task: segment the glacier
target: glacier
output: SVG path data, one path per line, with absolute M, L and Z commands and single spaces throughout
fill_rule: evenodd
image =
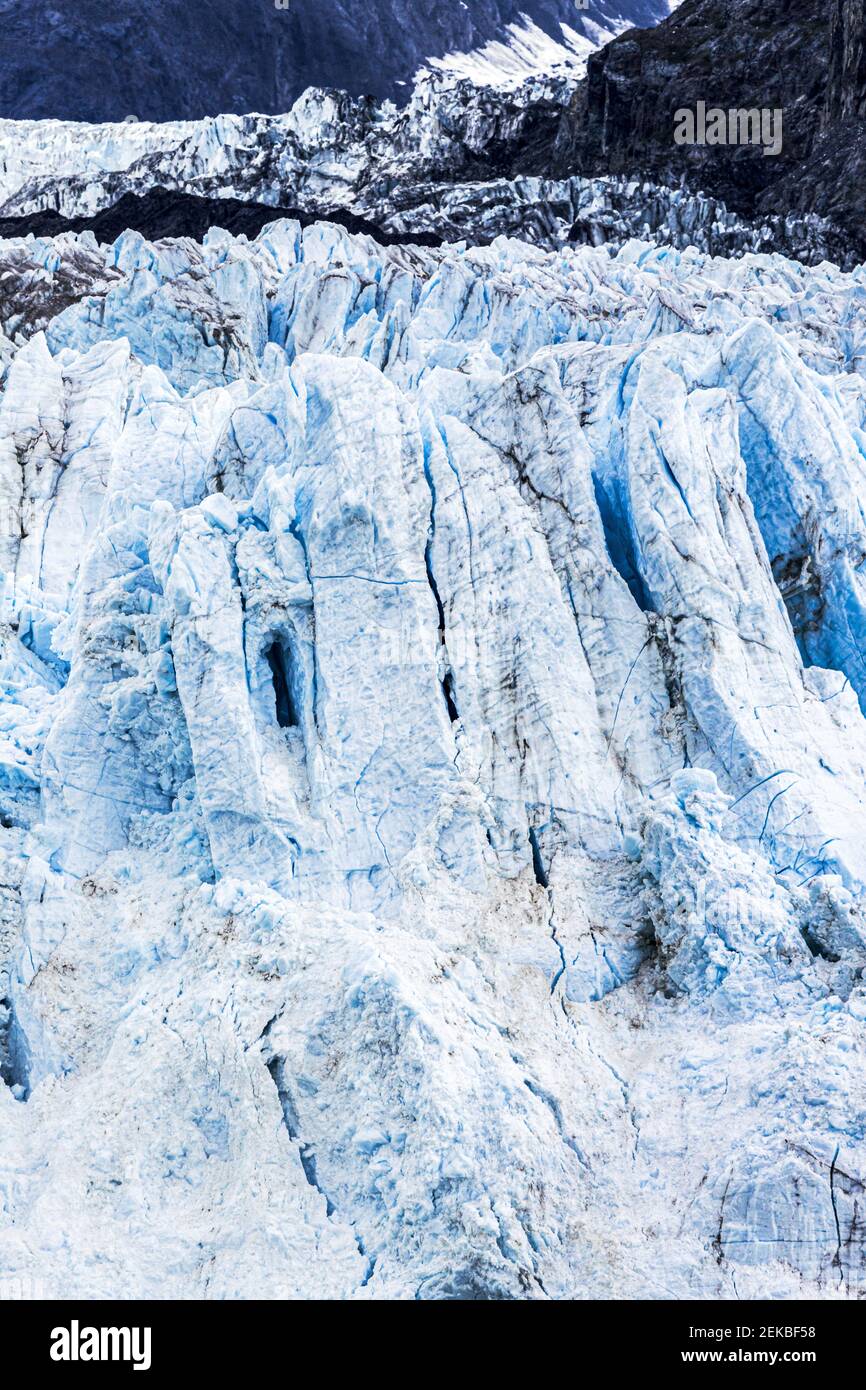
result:
M 478 84 L 487 69 L 467 71 L 421 71 L 404 108 L 332 89 L 308 88 L 285 115 L 226 114 L 197 121 L 88 123 L 71 121 L 0 119 L 0 230 L 16 239 L 23 233 L 52 234 L 67 228 L 46 225 L 51 218 L 90 219 L 129 198 L 145 198 L 156 189 L 210 199 L 238 199 L 315 218 L 360 217 L 377 229 L 381 239 L 486 243 L 504 234 L 552 251 L 571 241 L 619 248 L 637 238 L 684 250 L 694 247 L 714 255 L 737 256 L 747 252 L 780 251 L 814 266 L 827 259 L 853 270 L 858 257 L 831 220 L 812 212 L 775 212 L 751 220 L 728 207 L 723 200 L 689 186 L 668 186 L 640 171 L 589 174 L 574 149 L 576 112 L 585 97 L 579 71 L 554 66 L 524 77 L 515 85 Z M 487 65 L 502 78 L 503 56 L 496 49 Z
M 201 244 L 126 233 L 110 247 L 86 233 L 0 241 L 0 499 L 3 589 L 0 761 L 0 1272 L 55 1297 L 435 1299 L 858 1298 L 866 1291 L 866 976 L 866 274 L 759 253 L 734 260 L 627 239 L 622 246 L 542 246 L 500 236 L 487 245 L 385 246 L 332 225 L 278 221 L 251 242 L 214 228 Z

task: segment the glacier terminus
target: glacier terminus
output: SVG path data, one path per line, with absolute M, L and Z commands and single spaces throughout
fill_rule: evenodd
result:
M 866 1292 L 866 272 L 749 251 L 735 259 L 625 236 L 617 245 L 544 244 L 498 235 L 485 244 L 385 245 L 330 223 L 276 220 L 252 240 L 214 228 L 202 242 L 127 232 L 107 246 L 88 231 L 0 240 L 0 1269 L 53 1297 L 431 1299 L 856 1299 Z

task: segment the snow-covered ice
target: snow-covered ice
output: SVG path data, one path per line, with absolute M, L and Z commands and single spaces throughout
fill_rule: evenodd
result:
M 864 1294 L 866 858 L 866 275 L 755 254 L 734 262 L 642 244 L 547 251 L 504 237 L 483 248 L 382 247 L 330 225 L 277 222 L 251 243 L 214 230 L 203 245 L 127 235 L 104 249 L 89 235 L 0 243 L 0 501 L 3 590 L 0 722 L 0 1269 L 58 1296 L 431 1298 L 854 1297 Z

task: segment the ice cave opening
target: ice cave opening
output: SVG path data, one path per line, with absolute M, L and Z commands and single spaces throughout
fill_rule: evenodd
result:
M 278 638 L 270 642 L 266 650 L 266 657 L 271 673 L 275 697 L 277 722 L 281 728 L 298 728 L 300 724 L 300 712 L 296 692 L 296 678 L 295 663 L 292 652 L 286 643 Z

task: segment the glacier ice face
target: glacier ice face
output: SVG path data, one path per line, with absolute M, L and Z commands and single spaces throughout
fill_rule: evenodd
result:
M 864 1291 L 866 756 L 864 275 L 752 255 L 735 262 L 651 247 L 543 249 L 502 238 L 483 248 L 382 247 L 333 226 L 276 222 L 251 243 L 214 230 L 202 245 L 127 235 L 106 249 L 88 235 L 2 243 L 0 261 L 15 268 L 0 291 L 0 477 L 3 572 L 0 762 L 0 1261 L 58 1295 L 479 1298 L 856 1296 Z

